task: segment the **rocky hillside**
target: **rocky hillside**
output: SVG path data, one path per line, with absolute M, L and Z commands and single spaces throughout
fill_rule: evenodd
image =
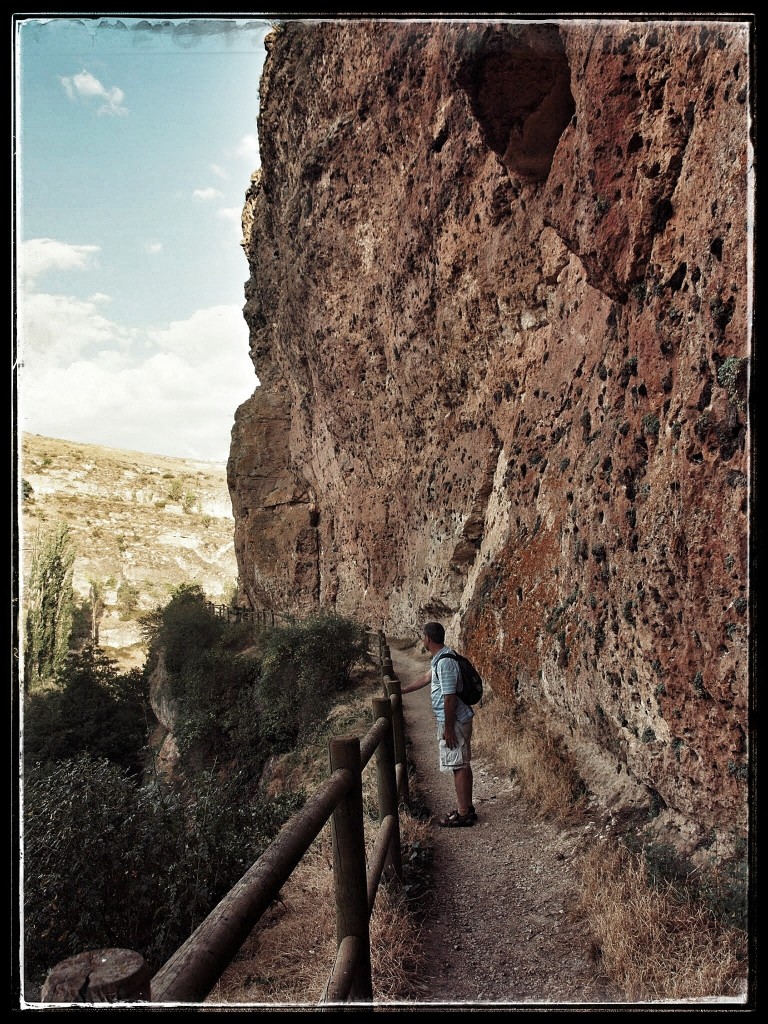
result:
M 200 585 L 213 603 L 227 603 L 237 586 L 237 571 L 233 537 L 234 525 L 224 466 L 71 442 L 25 433 L 21 440 L 20 476 L 23 496 L 20 523 L 22 576 L 28 573 L 34 539 L 60 523 L 68 524 L 76 551 L 73 584 L 79 599 L 87 598 L 92 580 L 102 589 L 106 605 L 99 636 L 101 646 L 122 665 L 143 664 L 145 654 L 137 621 L 138 614 L 166 603 L 173 588 L 183 583 Z
M 328 606 L 396 636 L 415 636 L 424 618 L 440 619 L 452 640 L 477 659 L 498 699 L 525 704 L 572 751 L 587 782 L 616 812 L 638 810 L 654 821 L 662 840 L 721 851 L 747 824 L 749 636 L 749 441 L 751 118 L 749 26 L 741 22 L 606 19 L 516 23 L 347 20 L 288 21 L 270 35 L 258 109 L 262 167 L 247 196 L 242 222 L 250 270 L 245 309 L 254 366 L 262 385 L 237 413 L 228 467 L 241 586 L 249 601 L 291 611 Z

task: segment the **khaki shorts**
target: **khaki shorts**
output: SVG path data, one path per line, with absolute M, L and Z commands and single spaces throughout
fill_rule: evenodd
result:
M 465 723 L 455 722 L 455 733 L 459 744 L 453 748 L 449 748 L 443 737 L 444 726 L 438 722 L 437 734 L 439 753 L 439 771 L 444 772 L 452 772 L 470 764 L 471 758 L 471 752 L 472 719 Z

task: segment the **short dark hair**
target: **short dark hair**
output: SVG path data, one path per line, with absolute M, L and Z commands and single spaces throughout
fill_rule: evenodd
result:
M 423 634 L 436 643 L 444 643 L 445 635 L 445 630 L 442 624 L 435 622 L 427 622 L 423 628 Z

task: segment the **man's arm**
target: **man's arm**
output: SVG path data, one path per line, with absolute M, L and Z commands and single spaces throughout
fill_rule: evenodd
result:
M 444 707 L 445 721 L 443 737 L 448 747 L 452 749 L 458 745 L 455 732 L 455 715 L 457 703 L 457 698 L 455 693 L 444 694 Z
M 424 674 L 405 686 L 401 688 L 401 694 L 413 692 L 426 686 L 431 680 L 432 673 L 431 668 L 424 673 Z

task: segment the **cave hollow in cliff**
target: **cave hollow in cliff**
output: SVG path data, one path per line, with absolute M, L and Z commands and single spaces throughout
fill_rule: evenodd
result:
M 462 57 L 458 81 L 468 96 L 473 113 L 490 148 L 495 151 L 508 171 L 524 181 L 537 182 L 547 178 L 558 141 L 575 112 L 575 104 L 570 87 L 570 70 L 557 27 L 552 25 L 491 27 L 473 40 L 473 44 Z

